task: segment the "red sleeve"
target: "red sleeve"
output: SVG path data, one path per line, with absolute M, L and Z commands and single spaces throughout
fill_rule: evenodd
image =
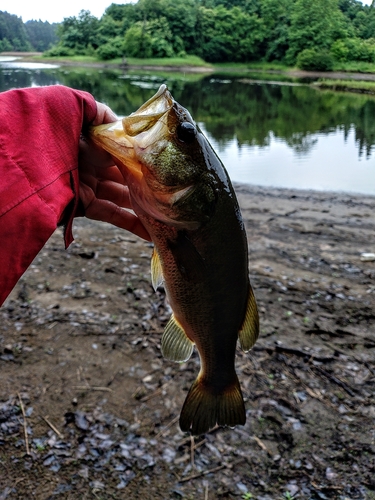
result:
M 96 104 L 94 98 L 88 93 L 62 86 L 20 89 L 0 93 L 0 306 L 16 283 L 49 238 L 63 218 L 68 221 L 65 236 L 66 245 L 70 244 L 73 239 L 71 231 L 72 221 L 78 201 L 78 156 L 79 140 L 82 127 L 93 121 L 96 115 Z

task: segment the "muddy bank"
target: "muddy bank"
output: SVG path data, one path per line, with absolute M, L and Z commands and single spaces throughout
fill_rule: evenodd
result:
M 116 228 L 80 219 L 75 224 L 75 243 L 65 252 L 60 230 L 53 236 L 0 310 L 0 499 L 50 498 L 73 499 L 187 499 L 250 498 L 367 499 L 375 497 L 375 262 L 362 254 L 375 252 L 375 197 L 258 188 L 237 185 L 237 191 L 246 226 L 250 250 L 250 274 L 260 310 L 262 334 L 253 351 L 246 355 L 238 351 L 236 363 L 247 407 L 247 424 L 233 429 L 217 429 L 191 443 L 190 438 L 179 431 L 177 420 L 185 395 L 198 370 L 197 355 L 182 365 L 163 360 L 160 353 L 161 333 L 170 313 L 163 291 L 153 292 L 150 282 L 150 245 Z

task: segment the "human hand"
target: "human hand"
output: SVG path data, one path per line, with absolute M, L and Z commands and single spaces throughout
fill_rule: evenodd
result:
M 116 226 L 127 230 L 145 239 L 150 241 L 150 236 L 137 216 L 127 210 L 132 208 L 130 200 L 128 187 L 124 185 L 124 178 L 109 154 L 91 141 L 83 137 L 80 139 L 79 154 L 79 195 L 85 211 L 84 215 L 90 219 L 108 222 Z M 91 125 L 99 125 L 105 123 L 110 123 L 118 119 L 109 107 L 97 101 L 97 115 Z

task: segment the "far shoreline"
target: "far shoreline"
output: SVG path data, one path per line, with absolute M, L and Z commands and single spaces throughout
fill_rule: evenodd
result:
M 157 71 L 170 71 L 186 73 L 265 73 L 304 79 L 316 79 L 329 80 L 314 84 L 322 88 L 329 88 L 336 90 L 358 92 L 363 92 L 375 94 L 375 83 L 373 89 L 365 85 L 370 82 L 375 82 L 375 73 L 371 73 L 336 71 L 323 72 L 319 71 L 307 71 L 294 68 L 285 69 L 283 68 L 251 67 L 231 65 L 220 66 L 210 65 L 200 66 L 187 64 L 182 60 L 180 65 L 163 64 L 157 65 L 147 64 L 130 64 L 125 62 L 87 61 L 81 61 L 49 57 L 42 57 L 42 52 L 1 52 L 0 56 L 18 57 L 23 62 L 36 62 L 50 64 L 50 63 L 57 64 L 61 66 L 82 67 L 88 67 L 106 69 L 119 69 Z M 346 81 L 344 85 L 336 84 L 331 84 L 331 80 Z M 355 87 L 350 86 L 349 81 L 357 82 Z M 362 86 L 360 84 L 361 81 L 366 83 Z

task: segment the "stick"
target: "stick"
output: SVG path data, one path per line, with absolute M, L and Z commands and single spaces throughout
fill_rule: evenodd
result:
M 347 383 L 332 375 L 318 366 L 314 366 L 313 368 L 320 373 L 339 386 L 348 393 L 351 397 L 355 397 L 355 393 L 354 392 Z
M 178 482 L 186 482 L 192 479 L 195 479 L 206 475 L 212 473 L 216 472 L 225 468 L 229 468 L 230 469 L 232 468 L 236 465 L 245 460 L 245 458 L 240 458 L 240 459 L 230 464 L 226 463 L 211 469 L 206 470 L 196 474 L 194 474 L 184 478 L 180 478 Z
M 27 427 L 26 416 L 23 403 L 19 392 L 18 391 L 19 402 L 20 400 L 20 405 L 23 417 L 23 424 L 25 440 L 26 450 L 26 454 L 29 455 L 30 455 L 29 445 L 27 431 Z
M 111 388 L 107 387 L 91 386 L 87 385 L 88 386 L 73 386 L 75 389 L 82 390 L 102 391 L 107 392 L 113 392 L 113 390 Z
M 209 469 L 196 474 L 191 475 L 187 477 L 183 478 L 180 479 L 179 482 L 186 482 L 192 479 L 195 479 L 201 477 L 210 473 L 213 473 L 223 469 L 230 466 L 227 464 L 223 464 L 223 465 L 215 467 L 216 468 Z
M 190 450 L 191 466 L 192 470 L 193 470 L 195 466 L 194 461 L 194 454 L 195 444 L 194 437 L 192 434 L 190 437 Z
M 164 435 L 169 428 L 173 425 L 179 420 L 179 416 L 173 418 L 166 426 L 163 430 L 159 431 L 159 432 L 155 437 L 155 439 L 158 439 L 160 437 L 164 436 Z
M 266 453 L 270 456 L 272 456 L 272 454 L 268 449 L 264 443 L 256 436 L 255 435 L 251 437 L 259 446 L 262 450 L 266 451 Z
M 48 420 L 47 416 L 45 417 L 42 416 L 42 418 L 51 429 L 61 438 L 63 438 L 63 436 L 52 423 Z

